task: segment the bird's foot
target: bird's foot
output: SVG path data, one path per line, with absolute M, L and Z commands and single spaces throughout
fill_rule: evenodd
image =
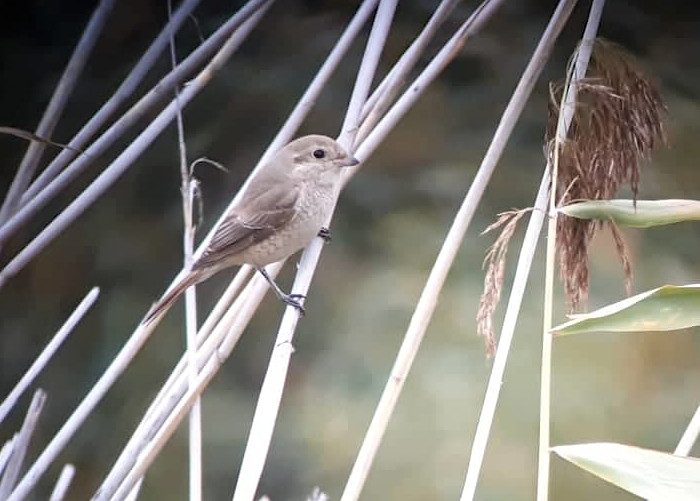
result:
M 287 294 L 280 298 L 284 303 L 297 309 L 300 315 L 303 316 L 306 314 L 304 306 L 300 303 L 306 299 L 305 295 L 301 294 Z
M 319 231 L 317 236 L 323 239 L 325 243 L 327 243 L 331 242 L 332 238 L 330 229 L 326 227 L 322 227 Z

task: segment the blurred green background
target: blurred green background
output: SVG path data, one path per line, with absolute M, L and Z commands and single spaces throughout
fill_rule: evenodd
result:
M 288 384 L 260 491 L 276 500 L 302 500 L 316 486 L 338 499 L 435 256 L 487 147 L 500 116 L 556 2 L 508 1 L 394 130 L 343 193 L 332 229 L 334 241 L 324 251 L 297 334 Z M 32 461 L 102 372 L 150 305 L 169 283 L 182 264 L 178 153 L 175 128 L 171 126 L 106 195 L 0 291 L 0 395 L 8 393 L 45 343 L 94 284 L 103 290 L 98 302 L 37 382 L 50 395 L 28 461 Z M 560 79 L 585 22 L 589 2 L 580 2 L 529 102 L 479 208 L 449 279 L 363 494 L 363 499 L 454 499 L 459 495 L 491 363 L 475 333 L 475 315 L 483 280 L 481 261 L 494 236 L 479 234 L 502 210 L 532 205 L 543 167 L 542 145 L 549 80 Z M 355 1 L 279 1 L 222 72 L 184 112 L 189 159 L 206 156 L 226 165 L 228 174 L 204 165 L 196 170 L 204 193 L 204 234 L 226 206 L 319 67 L 357 6 Z M 579 336 L 555 341 L 552 430 L 554 444 L 607 440 L 672 451 L 700 399 L 700 341 L 692 330 L 672 333 Z M 642 175 L 641 198 L 697 198 L 700 119 L 700 7 L 692 2 L 608 1 L 600 34 L 625 46 L 660 85 L 669 110 L 670 148 L 658 151 Z M 0 124 L 34 130 L 95 1 L 0 2 Z M 526 295 L 477 496 L 481 500 L 534 500 L 543 271 L 541 246 Z M 69 499 L 84 499 L 91 496 L 184 347 L 182 306 L 178 304 L 50 471 L 32 499 L 45 499 L 62 463 L 73 462 L 78 471 Z M 270 294 L 245 336 L 203 398 L 205 495 L 208 500 L 230 499 L 282 308 Z M 165 21 L 165 0 L 120 1 L 53 137 L 65 143 L 114 90 Z M 633 291 L 697 281 L 700 234 L 697 224 L 682 224 L 658 229 L 625 232 L 636 272 Z M 363 48 L 358 42 L 323 94 L 301 132 L 337 135 Z M 141 499 L 186 499 L 186 437 L 181 431 L 164 450 L 147 477 Z M 592 247 L 590 309 L 617 300 L 624 294 L 623 276 L 609 234 L 599 236 Z M 635 499 L 555 457 L 552 462 L 552 500 Z M 4 265 L 129 142 L 135 130 L 1 249 L 0 264 Z M 401 1 L 382 62 L 384 72 L 426 22 L 437 1 Z M 205 1 L 177 38 L 181 57 L 229 16 L 240 2 Z M 27 144 L 5 135 L 0 138 L 0 191 L 5 193 Z M 222 273 L 198 288 L 200 309 L 210 307 L 234 271 Z M 0 431 L 3 443 L 18 429 L 31 395 L 26 395 Z M 476 5 L 470 0 L 455 11 L 438 38 L 443 42 Z M 506 287 L 510 283 L 523 231 L 521 227 L 512 243 Z M 166 56 L 141 88 L 146 91 L 170 65 Z M 295 266 L 287 264 L 280 281 L 288 289 Z M 563 320 L 565 303 L 559 286 L 557 320 Z

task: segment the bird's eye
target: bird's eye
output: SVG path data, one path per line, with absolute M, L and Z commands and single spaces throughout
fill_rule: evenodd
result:
M 314 150 L 312 154 L 313 154 L 314 158 L 319 159 L 323 159 L 326 155 L 325 151 L 322 149 L 318 149 Z

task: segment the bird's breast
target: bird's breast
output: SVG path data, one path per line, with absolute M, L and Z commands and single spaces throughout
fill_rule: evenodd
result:
M 295 205 L 296 213 L 292 219 L 268 237 L 245 250 L 240 257 L 242 262 L 260 266 L 264 266 L 281 260 L 297 252 L 308 245 L 314 238 L 329 216 L 334 204 L 334 193 L 332 189 L 324 189 L 318 186 L 306 186 L 301 192 Z

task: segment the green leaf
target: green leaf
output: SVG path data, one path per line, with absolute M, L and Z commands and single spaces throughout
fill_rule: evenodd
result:
M 601 331 L 618 332 L 664 331 L 681 329 L 700 325 L 700 283 L 681 286 L 667 285 L 633 296 L 586 314 L 570 315 L 571 320 L 553 328 L 551 332 L 556 335 L 566 335 Z
M 651 501 L 700 501 L 700 459 L 678 456 L 658 451 L 613 443 L 590 443 L 584 444 L 553 447 L 552 450 L 565 459 L 585 470 L 625 490 Z
M 570 204 L 559 208 L 560 212 L 572 217 L 583 219 L 611 220 L 621 226 L 643 228 L 694 220 L 700 220 L 700 201 L 676 199 L 662 200 L 637 200 L 636 209 L 632 200 L 617 199 L 619 200 L 610 200 L 588 201 Z

